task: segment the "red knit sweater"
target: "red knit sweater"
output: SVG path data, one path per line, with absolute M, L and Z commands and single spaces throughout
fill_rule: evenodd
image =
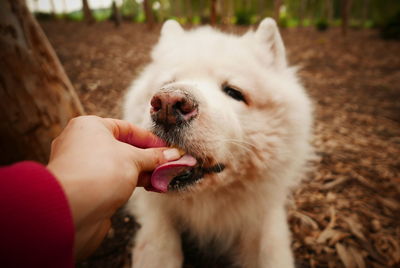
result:
M 43 268 L 50 267 L 70 268 L 74 266 L 73 255 L 74 229 L 71 211 L 62 188 L 53 175 L 43 166 L 34 162 L 26 161 L 6 167 L 0 168 L 0 267 L 39 267 Z

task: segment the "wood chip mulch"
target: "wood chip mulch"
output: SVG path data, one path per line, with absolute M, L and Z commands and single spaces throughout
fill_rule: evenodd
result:
M 316 149 L 316 156 L 312 163 L 313 169 L 299 188 L 295 190 L 292 204 L 289 211 L 289 218 L 293 235 L 293 247 L 298 267 L 328 267 L 365 268 L 400 267 L 400 42 L 382 41 L 374 30 L 351 30 L 346 38 L 341 37 L 339 29 L 330 29 L 326 32 L 317 32 L 312 28 L 282 30 L 290 62 L 300 67 L 299 74 L 315 104 L 315 137 L 313 141 Z M 42 22 L 43 27 L 62 62 L 87 112 L 101 116 L 120 117 L 122 97 L 130 83 L 149 60 L 149 51 L 158 38 L 159 26 L 150 31 L 145 25 L 125 23 L 118 29 L 108 22 L 98 23 L 91 26 L 74 22 Z M 78 267 L 129 267 L 130 239 L 138 227 L 133 218 L 121 211 L 113 218 L 113 228 L 101 247 L 90 259 L 78 264 Z M 189 257 L 184 267 L 223 267 L 216 264 L 200 265 L 195 257 Z M 227 30 L 242 32 L 247 29 L 235 28 Z

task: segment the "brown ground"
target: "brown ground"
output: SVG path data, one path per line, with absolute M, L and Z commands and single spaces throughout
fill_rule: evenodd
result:
M 380 40 L 377 33 L 369 30 L 351 31 L 345 40 L 336 28 L 324 33 L 317 32 L 312 29 L 289 29 L 282 32 L 288 50 L 290 62 L 302 67 L 299 73 L 315 103 L 316 121 L 315 127 L 316 133 L 314 142 L 317 152 L 317 157 L 314 162 L 316 169 L 294 194 L 294 207 L 290 212 L 290 221 L 294 239 L 293 246 L 299 267 L 400 267 L 400 43 Z M 148 61 L 151 46 L 157 40 L 159 28 L 150 32 L 144 25 L 124 24 L 119 29 L 108 23 L 98 23 L 90 27 L 80 23 L 48 22 L 42 24 L 49 38 L 61 60 L 88 113 L 117 117 L 121 115 L 121 98 L 130 82 Z M 121 212 L 114 219 L 114 227 L 103 245 L 92 258 L 78 265 L 80 267 L 129 267 L 129 239 L 137 228 L 132 218 Z M 185 267 L 222 267 L 225 260 L 217 260 L 215 265 L 203 260 L 203 256 L 194 256 L 195 250 L 191 249 Z M 243 28 L 233 29 L 242 32 Z

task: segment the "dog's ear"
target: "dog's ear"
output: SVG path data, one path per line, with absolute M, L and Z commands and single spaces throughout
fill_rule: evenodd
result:
M 273 65 L 278 68 L 283 68 L 287 66 L 285 48 L 277 25 L 275 21 L 271 18 L 266 18 L 261 21 L 255 33 L 256 39 L 261 42 L 263 46 L 267 47 L 271 52 L 273 59 Z
M 173 20 L 167 20 L 163 25 L 161 31 L 161 36 L 165 37 L 166 36 L 175 36 L 180 34 L 184 32 L 183 28 L 181 26 L 177 21 Z

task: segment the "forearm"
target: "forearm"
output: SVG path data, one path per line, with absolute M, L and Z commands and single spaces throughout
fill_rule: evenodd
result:
M 22 162 L 8 167 L 0 168 L 0 262 L 2 266 L 7 267 L 73 267 L 73 255 L 74 229 L 71 212 L 63 190 L 52 174 L 42 165 L 32 162 Z

